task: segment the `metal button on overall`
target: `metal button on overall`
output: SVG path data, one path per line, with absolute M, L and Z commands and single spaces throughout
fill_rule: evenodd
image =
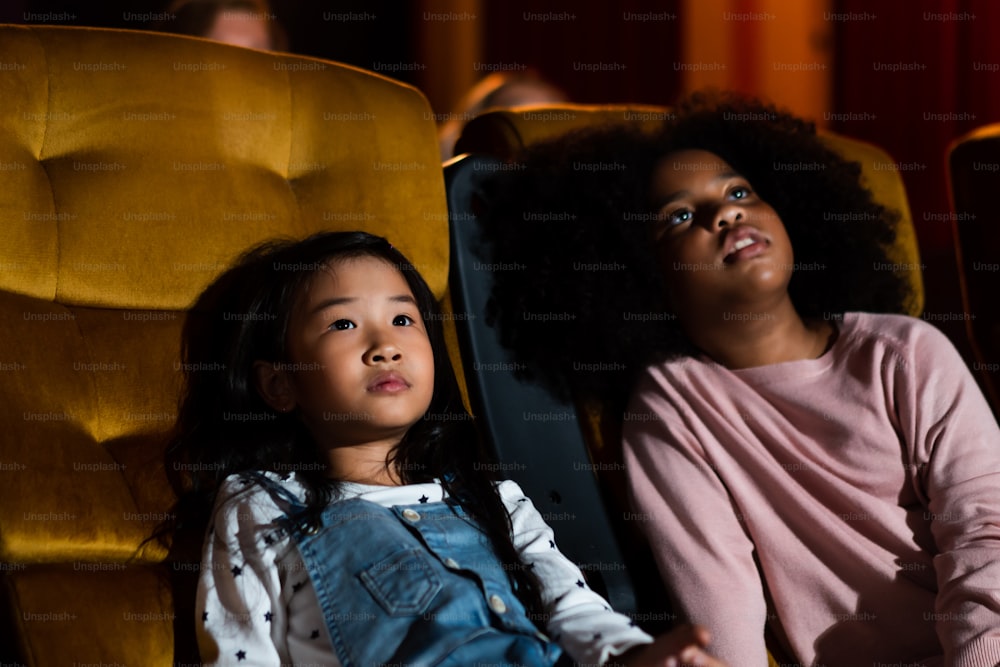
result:
M 489 597 L 488 601 L 490 608 L 494 611 L 499 614 L 503 614 L 507 611 L 507 607 L 503 599 L 499 596 L 494 594 Z

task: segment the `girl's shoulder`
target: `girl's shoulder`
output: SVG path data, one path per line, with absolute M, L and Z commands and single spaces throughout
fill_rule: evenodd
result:
M 221 485 L 215 503 L 216 522 L 244 522 L 251 520 L 271 522 L 294 509 L 295 503 L 305 503 L 306 489 L 294 474 L 282 475 L 272 472 L 237 473 L 226 478 Z M 439 501 L 444 499 L 443 489 L 439 482 L 393 487 L 370 486 L 344 483 L 338 494 L 341 498 L 359 497 L 383 506 L 412 504 L 429 500 Z M 517 482 L 507 479 L 496 483 L 497 492 L 505 506 L 511 511 L 531 503 Z
M 847 313 L 844 318 L 844 332 L 851 338 L 841 355 L 842 362 L 853 365 L 867 364 L 884 376 L 890 374 L 901 379 L 906 377 L 910 387 L 919 388 L 939 382 L 953 382 L 968 374 L 968 368 L 960 353 L 948 337 L 935 324 L 933 315 L 927 314 L 922 318 L 893 314 Z
M 932 360 L 938 364 L 955 359 L 957 353 L 947 337 L 929 321 L 905 315 L 858 312 L 848 312 L 834 320 L 838 331 L 837 338 L 829 351 L 818 359 L 787 362 L 775 365 L 738 371 L 746 382 L 785 382 L 798 377 L 809 379 L 826 370 L 846 364 L 855 365 L 863 360 L 886 367 L 914 368 L 916 359 Z M 681 413 L 689 411 L 692 387 L 708 387 L 730 385 L 732 371 L 704 356 L 681 356 L 655 362 L 646 366 L 638 376 L 631 392 L 627 414 L 642 416 L 648 412 L 647 402 L 652 398 L 661 411 L 668 409 Z
M 217 511 L 228 505 L 235 504 L 265 508 L 277 508 L 286 509 L 293 499 L 303 503 L 306 493 L 305 488 L 294 473 L 282 474 L 266 471 L 233 474 L 225 478 L 220 486 L 216 501 Z
M 949 356 L 954 348 L 945 334 L 927 320 L 906 315 L 856 312 L 845 313 L 841 326 L 841 335 L 858 344 L 872 344 L 886 348 L 886 351 L 902 357 L 911 357 L 915 355 L 935 355 L 943 352 Z M 929 314 L 924 316 L 931 319 Z
M 213 519 L 209 527 L 216 539 L 233 548 L 237 546 L 248 547 L 247 540 L 254 542 L 260 541 L 270 546 L 281 533 L 281 518 L 292 509 L 294 502 L 303 502 L 306 494 L 305 488 L 296 478 L 294 473 L 283 475 L 271 472 L 230 474 L 222 483 L 216 498 Z

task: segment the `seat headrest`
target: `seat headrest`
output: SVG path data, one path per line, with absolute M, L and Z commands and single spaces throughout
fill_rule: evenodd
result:
M 250 50 L 196 38 L 126 30 L 0 25 L 0 62 L 5 64 L 0 90 L 6 109 L 0 120 L 0 164 L 5 182 L 0 195 L 0 289 L 68 304 L 128 308 L 182 309 L 246 247 L 275 236 L 304 236 L 316 231 L 361 229 L 387 237 L 415 263 L 438 297 L 445 292 L 448 262 L 446 202 L 434 121 L 426 99 L 414 88 L 356 68 L 308 58 Z

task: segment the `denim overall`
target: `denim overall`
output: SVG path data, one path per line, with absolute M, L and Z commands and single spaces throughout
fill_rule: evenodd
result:
M 337 656 L 344 667 L 398 666 L 483 667 L 490 666 L 535 667 L 563 665 L 561 648 L 537 630 L 513 592 L 505 572 L 486 535 L 481 532 L 457 503 L 439 502 L 387 508 L 358 498 L 334 502 L 323 511 L 320 527 L 304 525 L 295 517 L 305 506 L 286 489 L 259 474 L 255 479 L 292 508 L 281 518 L 300 552 L 313 584 Z

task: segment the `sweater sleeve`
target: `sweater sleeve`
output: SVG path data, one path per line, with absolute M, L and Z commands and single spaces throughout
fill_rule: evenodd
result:
M 713 637 L 709 650 L 724 663 L 749 667 L 767 667 L 768 659 L 764 639 L 767 607 L 761 579 L 754 558 L 754 546 L 741 523 L 730 496 L 705 453 L 679 417 L 670 420 L 673 409 L 649 375 L 634 395 L 623 429 L 624 458 L 633 504 L 667 587 L 687 621 L 705 626 Z
M 1000 664 L 1000 429 L 966 365 L 949 341 L 934 327 L 921 323 L 910 345 L 904 350 L 903 362 L 896 365 L 896 400 L 902 430 L 913 451 L 913 469 L 923 493 L 938 553 L 934 561 L 937 578 L 936 628 L 945 651 L 945 664 L 951 667 L 995 667 Z
M 507 480 L 500 485 L 501 495 L 511 517 L 513 543 L 524 563 L 532 567 L 542 586 L 542 600 L 549 615 L 547 629 L 553 639 L 579 664 L 602 665 L 613 656 L 620 655 L 635 646 L 652 642 L 652 637 L 643 631 L 627 616 L 614 612 L 605 600 L 585 584 L 585 579 L 579 568 L 558 550 L 551 528 L 515 482 Z
M 198 587 L 196 615 L 198 644 L 205 665 L 253 667 L 275 667 L 284 662 L 272 636 L 272 632 L 284 633 L 274 626 L 284 623 L 284 606 L 280 599 L 280 584 L 274 554 L 257 548 L 255 538 L 259 524 L 268 522 L 261 514 L 259 504 L 253 502 L 247 493 L 227 494 L 224 486 L 205 544 Z

